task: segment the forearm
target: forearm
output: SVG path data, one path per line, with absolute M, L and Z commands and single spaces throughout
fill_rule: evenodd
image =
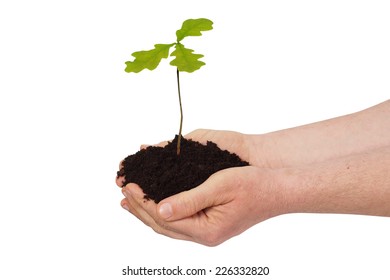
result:
M 274 168 L 292 166 L 314 163 L 358 153 L 385 146 L 390 144 L 390 100 L 359 112 L 336 118 L 302 126 L 274 132 L 262 135 L 249 135 L 250 140 L 256 148 L 252 161 L 258 161 L 267 160 L 266 165 Z M 273 156 L 266 156 L 270 154 Z
M 291 185 L 286 189 L 287 197 L 288 212 L 323 213 L 334 213 L 357 214 L 385 216 L 390 216 L 390 144 L 389 146 L 373 150 L 366 152 L 311 165 L 300 169 L 292 176 L 296 179 L 290 181 Z

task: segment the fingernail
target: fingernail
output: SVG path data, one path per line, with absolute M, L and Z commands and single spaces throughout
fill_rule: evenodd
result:
M 128 211 L 129 211 L 129 207 L 128 207 L 127 203 L 123 202 L 121 205 L 123 209 L 127 210 Z
M 159 214 L 162 218 L 166 219 L 172 216 L 173 212 L 172 210 L 172 206 L 168 203 L 165 203 L 160 206 L 158 212 L 159 210 Z
M 131 194 L 129 190 L 125 187 L 121 189 L 123 190 L 122 191 L 123 195 L 127 198 L 131 197 Z

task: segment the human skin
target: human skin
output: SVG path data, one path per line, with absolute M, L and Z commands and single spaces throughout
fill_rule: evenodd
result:
M 120 205 L 126 209 L 158 233 L 174 238 L 193 241 L 209 246 L 215 246 L 256 224 L 269 218 L 288 213 L 341 213 L 390 216 L 390 100 L 367 109 L 348 115 L 316 123 L 261 135 L 250 135 L 227 131 L 197 130 L 186 136 L 200 142 L 213 141 L 222 148 L 238 154 L 242 159 L 250 162 L 252 166 L 226 169 L 216 173 L 198 187 L 165 199 L 158 204 L 150 200 L 145 200 L 141 188 L 135 184 L 129 184 L 122 189 L 125 196 Z M 122 178 L 117 178 L 117 184 L 121 185 Z

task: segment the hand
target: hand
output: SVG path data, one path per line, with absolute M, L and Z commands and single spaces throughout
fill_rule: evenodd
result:
M 282 192 L 284 184 L 280 180 L 283 176 L 278 175 L 279 171 L 248 166 L 248 167 L 231 168 L 220 171 L 214 174 L 205 182 L 196 188 L 170 197 L 163 200 L 157 205 L 153 201 L 144 199 L 144 194 L 137 184 L 129 184 L 122 190 L 126 198 L 122 200 L 122 206 L 133 214 L 156 232 L 173 238 L 192 241 L 209 246 L 215 246 L 234 236 L 239 234 L 255 224 L 277 215 L 286 213 L 287 209 Z
M 262 149 L 262 145 L 263 137 L 261 136 L 254 137 L 250 135 L 232 131 L 201 129 L 197 129 L 184 136 L 186 139 L 190 139 L 205 144 L 209 141 L 216 143 L 221 150 L 227 150 L 238 155 L 242 160 L 250 162 L 251 166 L 268 167 L 269 162 L 273 163 L 275 156 L 274 154 Z M 166 141 L 157 144 L 157 146 L 165 146 L 168 142 Z M 148 145 L 142 145 L 141 148 L 146 148 Z
M 205 144 L 209 141 L 216 143 L 221 150 L 227 150 L 240 156 L 241 160 L 249 161 L 252 147 L 247 135 L 242 133 L 231 131 L 214 130 L 204 129 L 197 129 L 188 134 L 184 136 L 185 138 Z M 164 146 L 168 143 L 165 141 L 158 144 L 157 146 Z M 141 148 L 147 147 L 145 144 Z
M 135 184 L 128 184 L 126 188 L 122 188 L 126 198 L 122 200 L 121 205 L 157 232 L 175 238 L 194 241 L 206 245 L 216 245 L 235 235 L 240 233 L 260 221 L 275 215 L 274 211 L 278 206 L 277 204 L 269 209 L 267 203 L 254 201 L 253 197 L 262 189 L 257 189 L 253 186 L 258 181 L 250 177 L 255 175 L 256 167 L 263 167 L 267 165 L 252 156 L 257 153 L 253 151 L 256 148 L 248 135 L 236 132 L 199 129 L 184 136 L 205 145 L 207 141 L 213 141 L 222 149 L 235 153 L 242 159 L 251 162 L 251 167 L 232 168 L 220 171 L 211 176 L 205 183 L 194 189 L 163 200 L 157 205 L 152 201 L 146 201 L 141 188 Z M 274 192 L 264 182 L 265 192 L 261 194 L 263 200 Z M 260 209 L 253 203 L 261 203 L 264 207 L 262 213 L 256 214 L 253 209 Z M 168 209 L 169 204 L 173 213 L 170 217 L 166 217 Z M 121 187 L 123 178 L 119 177 L 116 184 Z M 167 141 L 157 144 L 157 146 L 165 146 Z M 147 148 L 144 144 L 141 148 Z M 263 157 L 264 162 L 268 161 Z

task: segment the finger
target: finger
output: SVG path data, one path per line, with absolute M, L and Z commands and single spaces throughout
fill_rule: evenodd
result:
M 116 181 L 115 179 L 117 186 L 122 188 L 125 181 L 125 180 L 124 176 L 123 176 L 116 177 Z
M 206 209 L 212 206 L 216 206 L 222 202 L 222 198 L 220 193 L 218 193 L 218 186 L 224 186 L 224 170 L 223 170 L 213 175 L 201 185 L 188 191 L 183 192 L 162 200 L 158 205 L 157 211 L 161 218 L 167 221 L 173 221 L 192 216 L 204 209 Z
M 135 184 L 128 184 L 123 192 L 127 196 L 121 203 L 122 207 L 125 206 L 124 208 L 130 212 L 140 220 L 146 225 L 150 227 L 156 232 L 163 235 L 173 238 L 188 241 L 193 239 L 189 236 L 175 231 L 170 230 L 165 224 L 155 220 L 153 213 L 156 213 L 156 205 L 153 201 L 144 199 L 144 195 L 141 189 Z
M 157 144 L 152 145 L 146 144 L 142 144 L 140 147 L 141 150 L 145 149 L 151 146 L 159 147 L 163 147 L 167 145 L 168 143 L 168 141 L 163 141 Z
M 212 130 L 204 129 L 197 129 L 183 136 L 187 139 L 191 139 L 195 141 L 197 141 L 203 144 L 206 144 L 207 141 L 211 140 L 209 134 L 213 133 L 212 132 Z
M 146 225 L 153 228 L 155 223 L 153 219 L 144 211 L 142 207 L 139 207 L 138 203 L 131 198 L 125 197 L 121 202 L 121 206 L 132 214 L 142 222 Z
M 161 226 L 156 222 L 155 216 L 156 218 L 156 209 L 157 205 L 153 202 L 155 201 L 145 199 L 144 194 L 141 188 L 137 184 L 129 183 L 122 191 L 125 196 L 127 200 L 130 205 L 130 207 L 136 211 L 136 216 L 145 222 L 148 226 L 155 227 L 157 225 Z
M 125 180 L 124 176 L 119 176 L 117 175 L 115 180 L 118 187 L 123 187 L 123 184 Z M 119 165 L 119 170 L 122 170 L 123 166 L 123 164 L 124 160 L 122 160 Z M 119 173 L 120 172 L 116 173 L 119 174 Z
M 120 204 L 121 204 L 122 208 L 134 215 L 137 218 L 143 222 L 141 218 L 141 216 L 137 210 L 137 209 L 133 207 L 131 202 L 130 202 L 128 198 L 124 197 L 126 198 L 123 198 Z M 144 224 L 149 226 L 145 221 Z
M 152 228 L 155 232 L 172 238 L 196 242 L 208 246 L 214 246 L 222 242 L 219 238 L 219 236 L 224 236 L 219 232 L 224 230 L 229 226 L 219 223 L 218 220 L 223 221 L 224 217 L 209 218 L 208 219 L 206 212 L 209 210 L 204 210 L 197 213 L 197 214 L 185 219 L 169 222 L 162 221 L 158 216 L 154 218 L 156 211 L 156 203 L 149 201 L 144 201 L 142 196 L 138 196 L 138 200 L 131 196 L 129 199 L 136 203 L 131 205 L 134 209 L 129 210 L 136 215 L 139 219 Z M 223 216 L 224 211 L 215 209 L 219 207 L 224 207 L 224 205 L 216 207 L 212 207 L 213 211 L 220 212 Z

